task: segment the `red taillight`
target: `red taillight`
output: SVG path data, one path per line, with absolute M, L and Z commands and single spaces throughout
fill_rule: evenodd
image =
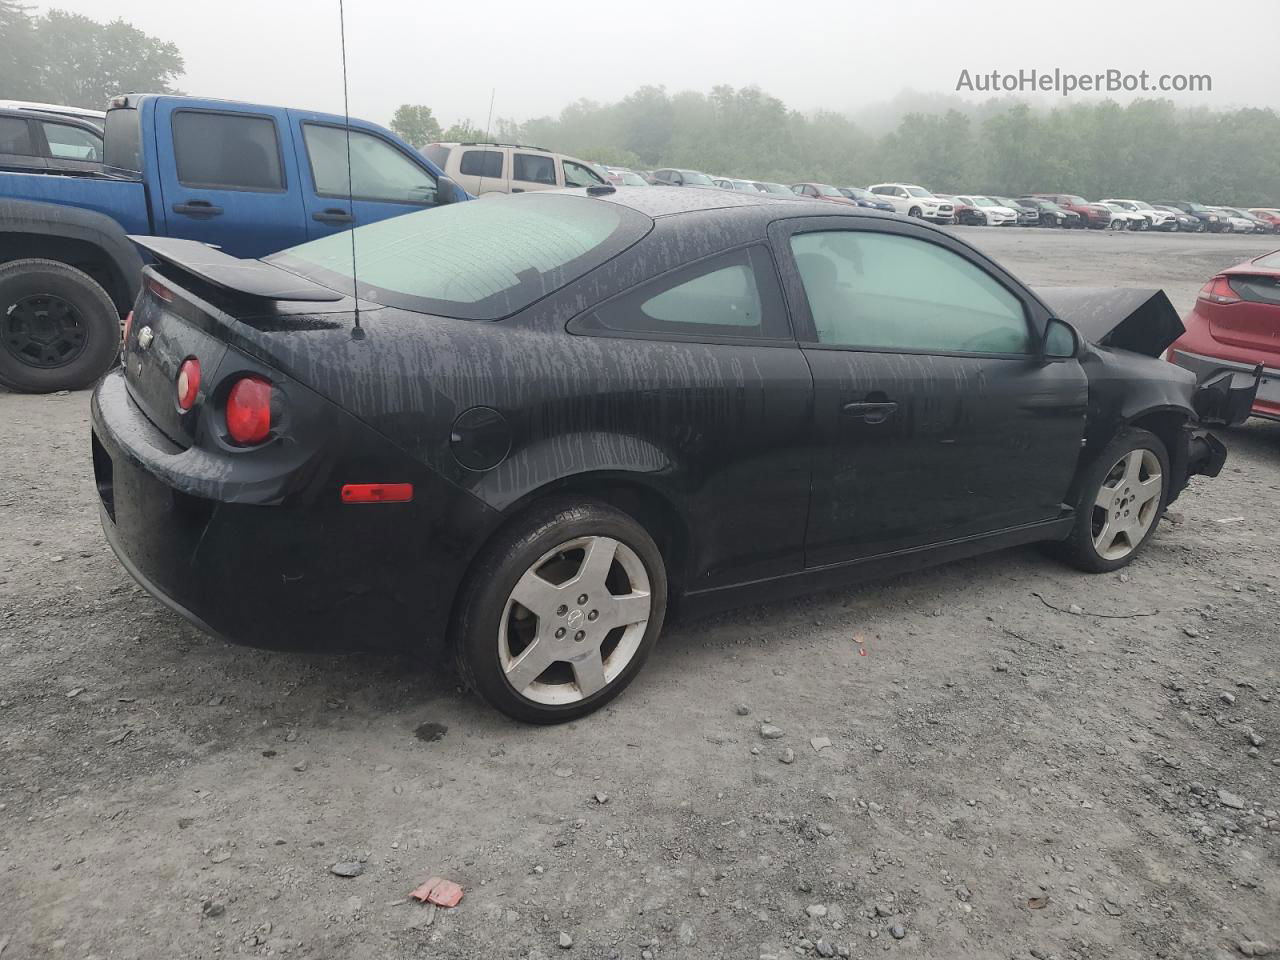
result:
M 126 315 L 124 321 L 122 339 L 122 343 L 127 344 L 130 335 L 133 319 L 133 312 L 131 309 Z
M 176 384 L 178 407 L 184 411 L 189 411 L 194 404 L 199 390 L 201 375 L 201 369 L 198 359 L 192 357 L 185 360 L 180 366 Z
M 1240 302 L 1240 298 L 1231 286 L 1226 277 L 1219 276 L 1206 283 L 1199 293 L 1197 298 L 1220 304 L 1227 304 Z
M 271 406 L 272 388 L 269 382 L 259 377 L 248 376 L 239 380 L 229 391 L 226 406 L 226 421 L 229 434 L 234 441 L 243 445 L 253 445 L 263 442 L 269 435 L 271 428 Z
M 362 503 L 407 502 L 413 498 L 413 485 L 408 483 L 392 483 L 374 484 L 345 484 L 341 489 L 341 498 L 344 503 Z
M 174 296 L 172 291 L 154 279 L 148 277 L 147 284 L 148 291 L 158 298 L 166 302 L 173 302 Z

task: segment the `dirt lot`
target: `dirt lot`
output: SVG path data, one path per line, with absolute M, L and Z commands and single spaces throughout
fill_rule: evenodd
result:
M 239 649 L 205 638 L 136 588 L 101 539 L 87 448 L 87 393 L 0 399 L 0 957 L 175 958 L 280 954 L 310 958 L 743 958 L 782 957 L 1078 958 L 1239 956 L 1241 939 L 1280 947 L 1280 593 L 1280 425 L 1254 422 L 1227 435 L 1232 458 L 1217 481 L 1195 481 L 1142 558 L 1124 574 L 1087 577 L 1026 548 L 838 593 L 676 625 L 633 687 L 601 715 L 555 729 L 519 728 L 491 711 L 426 662 L 312 658 Z M 1212 271 L 1275 245 L 1266 239 L 964 230 L 1030 282 L 1163 285 L 1183 310 Z M 403 898 L 432 873 L 455 879 L 467 892 L 459 908 L 433 912 Z M 448 726 L 438 741 L 414 736 L 424 721 Z M 339 878 L 330 866 L 354 860 L 362 874 Z M 782 729 L 781 739 L 761 738 L 765 720 Z

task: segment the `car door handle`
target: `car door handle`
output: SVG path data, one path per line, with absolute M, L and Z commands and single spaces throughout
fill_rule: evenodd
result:
M 512 187 L 511 189 L 511 193 L 520 193 L 525 192 L 524 188 Z
M 312 215 L 313 219 L 319 222 L 330 224 L 345 223 L 350 223 L 353 219 L 352 215 L 346 211 L 336 208 L 332 208 L 317 212 Z
M 205 200 L 195 200 L 185 203 L 175 203 L 172 208 L 175 213 L 192 216 L 217 216 L 223 214 L 223 209 Z
M 856 419 L 860 419 L 869 424 L 877 424 L 886 421 L 896 413 L 898 406 L 897 402 L 887 401 L 864 401 L 845 404 L 842 408 L 842 414 Z

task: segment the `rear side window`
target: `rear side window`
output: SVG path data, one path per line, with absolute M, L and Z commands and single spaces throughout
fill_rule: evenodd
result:
M 848 230 L 807 233 L 792 236 L 791 244 L 820 343 L 881 350 L 932 353 L 988 353 L 1025 355 L 1032 352 L 1029 328 L 1021 301 L 985 270 L 939 244 L 895 234 Z
M 102 161 L 102 137 L 79 127 L 56 122 L 42 121 L 41 125 L 52 157 L 60 159 L 70 159 L 97 162 Z
M 499 151 L 477 150 L 466 150 L 462 156 L 460 166 L 460 174 L 488 178 L 501 178 L 503 174 L 503 154 Z
M 450 148 L 439 144 L 430 144 L 422 148 L 423 155 L 441 170 L 446 170 L 447 163 L 451 152 Z
M 351 192 L 354 199 L 409 203 L 426 203 L 435 201 L 436 183 L 432 175 L 388 143 L 371 134 L 352 130 L 350 134 Z M 303 128 L 305 142 L 318 194 L 345 198 L 348 192 L 347 131 L 341 128 L 306 123 Z
M 25 156 L 34 156 L 35 152 L 30 135 L 28 123 L 26 119 L 15 117 L 0 117 L 0 153 Z
M 518 153 L 514 153 L 513 158 L 513 166 L 512 179 L 522 181 L 555 186 L 556 181 L 553 157 L 548 156 Z
M 108 166 L 134 172 L 141 171 L 141 136 L 138 110 L 130 108 L 116 108 L 107 112 L 105 123 L 104 163 Z
M 268 192 L 284 191 L 284 180 L 276 125 L 272 118 L 185 110 L 174 113 L 172 122 L 176 163 L 179 182 L 185 186 Z
M 437 315 L 475 320 L 494 320 L 509 316 L 580 277 L 641 239 L 653 225 L 649 217 L 625 207 L 584 197 L 537 191 L 512 197 L 451 204 L 362 226 L 349 233 L 332 234 L 269 257 L 271 263 L 338 290 L 352 291 L 352 247 L 354 242 L 360 296 L 374 302 Z
M 745 338 L 789 339 L 789 330 L 772 259 L 766 248 L 758 245 L 728 252 L 670 272 L 572 321 L 571 330 L 582 333 L 607 332 L 629 333 L 660 339 Z

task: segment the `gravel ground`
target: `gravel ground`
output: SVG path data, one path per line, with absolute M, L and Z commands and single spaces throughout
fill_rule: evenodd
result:
M 1232 454 L 1220 479 L 1195 481 L 1140 560 L 1121 574 L 1088 577 L 1028 547 L 854 589 L 673 626 L 632 688 L 602 714 L 554 729 L 525 728 L 505 721 L 427 663 L 262 653 L 207 639 L 138 590 L 101 539 L 87 447 L 87 393 L 46 397 L 0 396 L 0 956 L 158 958 L 288 954 L 300 958 L 671 957 L 1220 958 L 1280 945 L 1280 685 L 1275 648 L 1280 611 L 1280 424 L 1254 422 L 1226 434 Z M 969 230 L 962 231 L 1031 282 L 1163 285 L 1183 310 L 1212 271 L 1272 246 L 1268 239 Z M 436 911 L 404 899 L 427 876 L 453 878 L 467 893 L 457 909 Z

